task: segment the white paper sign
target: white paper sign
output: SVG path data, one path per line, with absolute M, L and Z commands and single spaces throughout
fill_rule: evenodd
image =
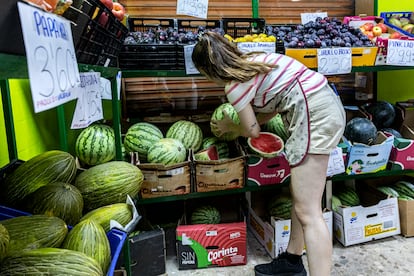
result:
M 200 73 L 196 68 L 192 60 L 192 56 L 193 50 L 195 45 L 185 45 L 184 48 L 184 56 L 185 62 L 186 74 L 190 75 L 191 74 L 200 74 Z
M 337 147 L 331 151 L 329 158 L 327 172 L 327 177 L 332 176 L 338 174 L 344 173 L 345 171 L 345 167 L 344 160 L 342 154 L 342 149 L 339 147 Z
M 208 0 L 177 0 L 177 6 L 176 13 L 179 15 L 187 15 L 200 18 L 207 19 L 208 7 Z
M 241 51 L 246 52 L 261 52 L 274 53 L 276 50 L 276 46 L 275 42 L 240 42 L 242 43 L 237 43 L 237 46 Z
M 387 65 L 408 66 L 414 66 L 414 40 L 406 40 L 388 39 L 388 45 L 386 63 Z
M 315 13 L 301 13 L 301 23 L 304 24 L 305 24 L 311 21 L 315 21 L 318 17 L 324 18 L 327 17 L 327 12 L 317 12 Z
M 72 129 L 78 129 L 85 128 L 95 121 L 103 119 L 102 98 L 100 87 L 100 72 L 86 72 L 80 74 L 80 82 L 79 86 L 73 89 L 73 93 L 76 94 L 78 98 L 71 126 Z
M 106 79 L 102 77 L 100 77 L 100 88 L 102 99 L 109 100 L 113 99 L 112 98 L 112 93 L 111 84 L 110 80 Z
M 318 72 L 319 72 L 325 75 L 344 74 L 350 73 L 352 68 L 352 52 L 351 48 L 347 47 L 333 47 L 331 48 L 322 48 L 317 50 L 318 68 Z
M 54 14 L 42 11 L 34 7 L 18 1 L 18 6 L 23 35 L 25 46 L 31 90 L 35 113 L 53 108 L 76 98 L 70 90 L 75 87 L 79 84 L 79 72 L 72 37 L 70 22 L 67 20 Z

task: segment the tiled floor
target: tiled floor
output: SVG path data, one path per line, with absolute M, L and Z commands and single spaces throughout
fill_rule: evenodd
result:
M 334 241 L 333 266 L 331 276 L 338 276 L 414 276 L 414 238 L 406 238 L 399 235 L 387 238 L 362 244 L 345 247 Z M 254 276 L 254 267 L 256 264 L 270 262 L 270 258 L 252 234 L 248 232 L 248 264 L 241 266 L 211 268 L 192 270 L 178 270 L 176 259 L 172 256 L 168 257 L 167 264 L 167 273 L 164 275 L 173 276 L 171 275 L 188 276 L 192 275 L 203 276 Z M 305 265 L 307 267 L 306 257 L 303 257 Z

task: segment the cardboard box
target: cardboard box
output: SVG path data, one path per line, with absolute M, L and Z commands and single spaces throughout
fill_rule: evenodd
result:
M 375 65 L 377 66 L 382 65 L 386 65 L 388 48 L 388 36 L 380 36 L 376 38 L 376 40 L 375 44 L 378 48 L 378 49 L 375 61 Z M 392 34 L 398 31 L 388 26 L 387 25 L 388 31 L 387 33 L 391 35 Z M 414 40 L 414 38 L 406 37 L 408 36 L 404 36 L 397 40 Z
M 379 201 L 377 204 L 365 207 L 361 206 L 345 207 L 338 207 L 338 210 L 334 214 L 334 235 L 339 242 L 344 246 L 348 246 L 361 243 L 379 239 L 396 235 L 401 233 L 400 224 L 398 204 L 397 198 L 388 198 Z
M 197 160 L 194 161 L 194 169 L 195 167 L 194 176 L 195 192 L 207 192 L 220 190 L 235 189 L 244 187 L 245 183 L 246 165 L 246 160 L 247 158 L 240 146 L 241 145 L 236 144 L 230 148 L 230 158 L 226 159 L 205 161 Z
M 290 167 L 285 155 L 283 154 L 277 156 L 272 158 L 264 158 L 257 155 L 251 154 L 247 154 L 247 185 L 254 186 L 270 185 L 282 183 L 288 179 L 290 175 Z
M 389 161 L 391 171 L 392 170 L 403 170 L 414 169 L 414 140 L 410 139 L 400 138 L 395 137 L 393 145 L 391 151 Z
M 414 103 L 413 99 L 405 102 L 397 102 L 397 107 L 402 110 L 402 122 L 401 133 L 404 138 L 410 139 L 414 139 Z
M 163 228 L 156 228 L 155 230 L 138 232 L 137 234 L 131 233 L 125 243 L 123 252 L 122 253 L 122 258 L 119 258 L 118 267 L 124 268 L 128 273 L 128 275 L 138 275 L 155 276 L 164 274 L 166 270 L 165 236 Z
M 247 263 L 247 228 L 245 218 L 236 211 L 228 214 L 221 212 L 223 223 L 215 224 L 186 224 L 187 220 L 185 214 L 180 220 L 176 230 L 177 244 L 177 251 L 178 265 L 180 270 L 223 266 L 243 265 Z M 232 208 L 226 208 L 227 211 Z
M 187 161 L 167 166 L 160 164 L 142 163 L 140 164 L 137 158 L 138 155 L 135 153 L 131 155 L 132 163 L 138 166 L 144 175 L 144 179 L 140 191 L 140 198 L 152 198 L 166 196 L 186 194 L 191 193 L 192 181 L 192 177 L 191 173 L 192 169 L 192 165 L 190 161 Z
M 414 219 L 413 221 L 414 215 L 414 200 L 403 200 L 399 199 L 398 202 L 399 213 L 401 230 L 401 234 L 406 237 L 410 237 L 414 236 Z
M 291 220 L 281 220 L 274 217 L 266 218 L 265 204 L 266 200 L 266 195 L 261 193 L 256 192 L 254 193 L 249 193 L 248 199 L 249 203 L 248 222 L 247 224 L 249 229 L 271 257 L 275 258 L 287 248 L 290 235 L 290 226 Z M 329 229 L 332 238 L 333 218 L 333 212 L 328 210 L 323 213 L 323 215 Z
M 394 136 L 387 136 L 380 131 L 374 144 L 375 145 L 368 145 L 357 143 L 352 144 L 350 141 L 344 141 L 348 144 L 347 155 L 347 164 L 346 173 L 350 175 L 355 174 L 371 173 L 380 171 L 385 170 L 388 162 L 392 146 L 393 146 Z
M 374 65 L 378 49 L 375 45 L 371 47 L 351 47 L 352 53 L 352 67 L 361 66 L 372 66 Z M 298 60 L 302 63 L 309 68 L 318 68 L 317 59 L 318 61 L 317 54 L 317 49 L 313 48 L 302 49 L 298 49 L 286 48 L 286 55 L 294 58 Z
M 271 224 L 274 230 L 274 254 L 270 257 L 274 258 L 285 251 L 286 251 L 290 237 L 291 221 L 290 219 L 284 220 L 279 219 L 272 216 L 271 219 Z M 325 210 L 323 213 L 323 217 L 328 227 L 331 239 L 332 239 L 333 223 L 333 212 L 329 210 Z

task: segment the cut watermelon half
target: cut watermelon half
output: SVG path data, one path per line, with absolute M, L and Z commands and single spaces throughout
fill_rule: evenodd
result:
M 247 141 L 248 145 L 251 150 L 259 155 L 263 157 L 270 158 L 277 156 L 281 152 L 283 151 L 284 147 L 284 143 L 282 139 L 277 135 L 269 132 L 260 132 L 259 136 L 255 138 L 248 137 Z
M 215 145 L 211 145 L 211 146 L 205 149 L 201 150 L 194 154 L 194 159 L 199 161 L 218 160 L 219 158 L 218 151 Z

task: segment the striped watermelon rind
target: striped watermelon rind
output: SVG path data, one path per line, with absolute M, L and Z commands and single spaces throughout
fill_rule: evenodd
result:
M 226 111 L 226 112 L 233 121 L 236 124 L 240 124 L 240 120 L 237 112 L 234 108 L 230 103 L 224 103 L 220 105 L 213 111 L 212 117 L 211 115 L 211 120 L 215 120 L 219 121 L 223 119 L 224 117 L 224 113 L 222 112 Z M 213 135 L 224 141 L 232 141 L 238 138 L 238 134 L 232 133 L 233 132 L 228 132 L 220 136 L 218 134 L 212 127 L 211 129 L 211 133 L 212 131 Z
M 171 138 L 162 138 L 152 146 L 149 148 L 147 158 L 149 163 L 159 163 L 165 165 L 170 165 L 180 163 L 185 161 L 187 156 L 187 151 L 185 147 L 181 141 L 177 139 Z
M 275 217 L 285 219 L 289 219 L 291 215 L 292 201 L 291 197 L 284 195 L 279 195 L 274 197 L 267 203 L 267 208 L 269 215 Z
M 190 121 L 184 120 L 179 120 L 171 125 L 167 131 L 165 138 L 171 138 L 179 140 L 185 147 L 187 149 L 191 149 L 194 151 L 198 151 L 201 146 L 203 138 L 203 133 L 200 127 L 195 123 Z
M 110 126 L 102 124 L 92 124 L 86 128 L 81 131 L 76 140 L 75 147 L 75 153 L 78 158 L 82 162 L 87 165 L 92 166 L 100 164 L 105 163 L 114 159 L 116 154 L 115 149 L 115 137 L 114 130 Z
M 208 205 L 204 206 L 202 206 L 197 208 L 192 212 L 191 217 L 191 223 L 194 224 L 216 224 L 220 223 L 221 219 L 221 215 L 219 211 L 216 207 Z
M 162 132 L 156 125 L 146 122 L 138 122 L 129 127 L 125 136 L 124 140 L 124 144 L 126 152 L 137 152 L 139 157 L 140 161 L 144 162 L 147 160 L 147 156 L 148 150 L 153 144 L 157 142 L 162 138 L 165 138 Z
M 350 187 L 344 187 L 343 190 L 336 194 L 336 195 L 340 200 L 342 204 L 342 205 L 349 206 L 356 206 L 360 204 L 360 200 L 358 195 L 354 189 Z
M 284 142 L 288 139 L 289 135 L 286 129 L 285 128 L 283 121 L 282 116 L 278 113 L 264 125 L 264 129 L 269 132 L 271 132 L 281 137 Z

